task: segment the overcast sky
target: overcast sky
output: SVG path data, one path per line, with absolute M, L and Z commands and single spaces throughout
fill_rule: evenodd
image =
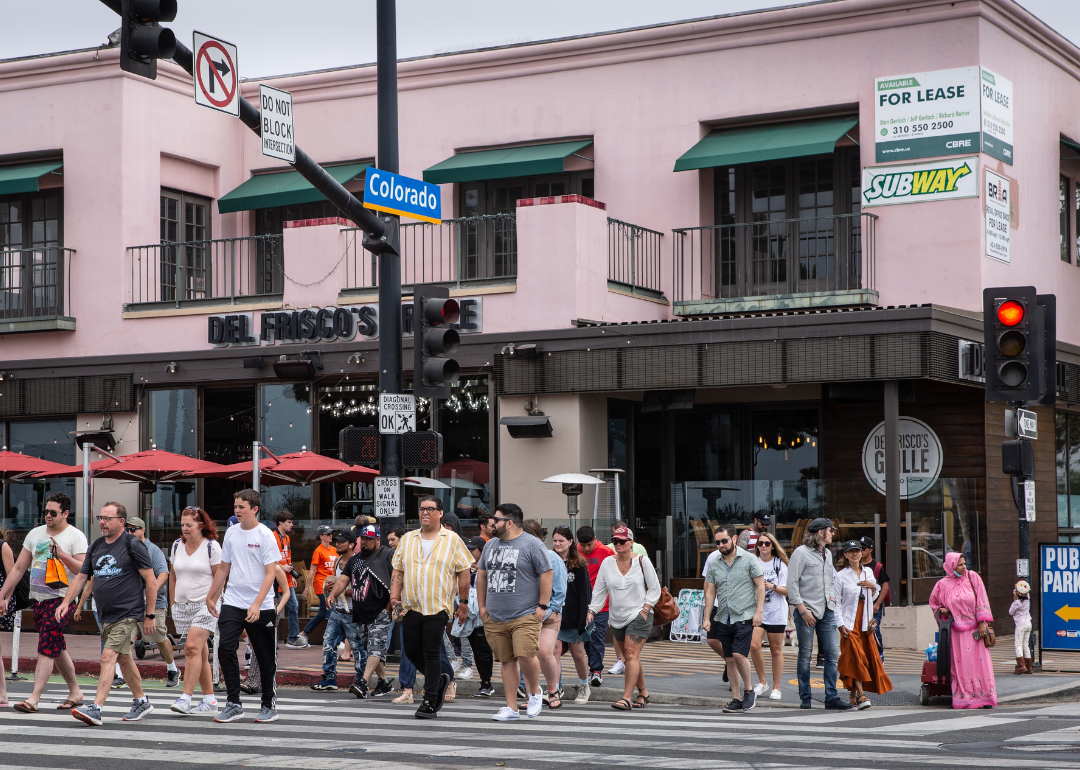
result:
M 496 0 L 398 0 L 398 56 L 405 58 L 488 46 L 531 41 L 794 4 L 776 0 L 549 0 L 542 2 Z M 237 44 L 241 76 L 249 78 L 368 63 L 375 60 L 375 0 L 178 0 L 179 12 L 171 27 L 190 48 L 193 28 Z M 0 59 L 99 46 L 118 25 L 118 16 L 97 0 L 0 0 Z M 1021 4 L 1080 46 L 1080 0 L 1022 0 Z

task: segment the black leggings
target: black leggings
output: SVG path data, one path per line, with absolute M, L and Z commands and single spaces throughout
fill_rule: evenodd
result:
M 442 611 L 434 615 L 423 615 L 415 611 L 408 611 L 402 621 L 402 641 L 403 651 L 417 670 L 423 672 L 425 677 L 424 697 L 433 704 L 437 698 L 442 670 L 441 653 L 444 633 L 448 620 L 448 612 Z
M 218 626 L 221 648 L 219 659 L 221 670 L 226 682 L 228 703 L 241 704 L 240 669 L 237 652 L 241 632 L 246 630 L 253 654 L 258 663 L 261 680 L 261 706 L 267 708 L 276 708 L 276 614 L 273 609 L 261 611 L 259 618 L 255 623 L 247 623 L 246 618 L 247 609 L 223 604 L 221 608 Z
M 490 683 L 493 669 L 493 653 L 488 643 L 482 626 L 477 626 L 468 637 L 472 647 L 474 658 L 482 684 Z

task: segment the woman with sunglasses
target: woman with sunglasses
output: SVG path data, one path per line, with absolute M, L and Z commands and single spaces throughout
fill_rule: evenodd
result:
M 759 533 L 754 548 L 762 567 L 764 584 L 766 590 L 762 625 L 755 628 L 751 648 L 751 659 L 760 681 L 755 687 L 755 693 L 759 695 L 768 688 L 762 649 L 764 637 L 768 636 L 769 647 L 772 667 L 772 686 L 769 696 L 769 700 L 780 700 L 782 696 L 779 686 L 783 675 L 784 660 L 782 647 L 788 612 L 786 580 L 788 556 L 774 536 L 768 532 Z
M 835 600 L 838 608 L 838 623 L 841 636 L 840 653 L 837 668 L 839 677 L 850 692 L 850 704 L 861 711 L 872 704 L 865 692 L 883 694 L 892 690 L 892 684 L 882 665 L 873 633 L 877 621 L 873 619 L 873 602 L 880 590 L 871 569 L 862 565 L 862 542 L 853 540 L 845 544 L 843 556 L 845 565 L 838 573 L 834 581 Z
M 567 650 L 571 652 L 578 678 L 574 702 L 578 704 L 587 704 L 591 694 L 591 688 L 588 682 L 588 661 L 585 646 L 591 636 L 587 619 L 592 592 L 586 562 L 577 547 L 571 529 L 566 526 L 557 526 L 553 532 L 553 545 L 555 553 L 563 560 L 567 574 L 567 587 L 558 639 L 561 646 L 559 650 L 560 659 Z
M 609 625 L 615 638 L 623 642 L 625 667 L 624 680 L 624 696 L 611 705 L 616 710 L 644 709 L 650 701 L 639 656 L 641 650 L 653 627 L 653 608 L 661 595 L 661 585 L 649 557 L 636 555 L 632 551 L 634 533 L 627 527 L 618 527 L 613 532 L 613 543 L 616 553 L 603 561 L 597 574 L 586 620 L 591 622 L 604 605 L 609 601 Z M 638 697 L 630 702 L 636 685 Z
M 218 706 L 213 687 L 212 671 L 209 661 L 208 637 L 217 630 L 217 619 L 210 614 L 206 605 L 207 594 L 221 563 L 221 548 L 217 540 L 216 526 L 205 511 L 196 507 L 187 507 L 181 513 L 181 537 L 173 543 L 170 556 L 170 593 L 173 622 L 178 634 L 185 636 L 185 669 L 183 693 L 171 707 L 172 711 L 183 714 L 217 714 Z M 202 700 L 195 708 L 190 705 L 197 681 L 203 694 Z

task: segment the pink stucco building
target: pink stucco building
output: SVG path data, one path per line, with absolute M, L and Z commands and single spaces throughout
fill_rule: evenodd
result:
M 566 508 L 558 487 L 539 480 L 555 473 L 619 467 L 619 511 L 610 484 L 599 491 L 599 521 L 627 518 L 672 580 L 694 582 L 718 522 L 747 523 L 753 510 L 770 509 L 785 545 L 816 514 L 830 515 L 852 536 L 870 536 L 889 554 L 899 602 L 924 603 L 946 551 L 963 548 L 987 576 L 996 603 L 1012 582 L 1016 513 L 998 462 L 1004 409 L 985 402 L 978 372 L 963 364 L 963 343 L 982 341 L 982 289 L 1027 284 L 1057 296 L 1057 407 L 1043 407 L 1036 452 L 1039 515 L 1032 541 L 1080 533 L 1080 481 L 1072 500 L 1073 425 L 1080 431 L 1080 238 L 1080 50 L 1010 0 L 839 0 L 567 39 L 408 60 L 399 64 L 401 172 L 442 185 L 444 223 L 404 225 L 404 283 L 444 282 L 471 310 L 459 359 L 465 372 L 455 397 L 422 418 L 447 438 L 442 493 L 466 520 L 499 501 L 517 500 L 530 515 L 555 520 Z M 377 367 L 377 272 L 353 230 L 286 166 L 261 155 L 259 139 L 237 120 L 194 104 L 191 77 L 167 62 L 154 82 L 120 72 L 117 47 L 0 61 L 0 336 L 0 426 L 10 447 L 74 463 L 73 435 L 94 432 L 124 453 L 155 446 L 227 463 L 250 458 L 252 439 L 286 451 L 337 452 L 337 430 L 371 422 Z M 377 164 L 374 64 L 264 80 L 294 95 L 297 143 L 355 192 L 363 190 L 366 167 Z M 933 431 L 942 463 L 924 494 L 904 501 L 892 535 L 862 456 L 892 391 L 900 393 L 899 413 Z M 191 482 L 145 491 L 118 485 L 108 490 L 146 512 L 155 540 L 171 538 L 182 506 L 195 500 L 224 519 L 231 489 L 225 482 Z M 364 489 L 325 484 L 268 492 L 267 506 L 290 506 L 307 519 L 347 519 L 366 507 Z M 344 309 L 339 327 L 313 339 L 259 339 L 285 313 Z M 920 197 L 895 176 L 889 206 L 865 196 L 875 176 L 960 169 L 957 184 Z M 30 527 L 47 486 L 23 484 L 4 489 L 4 526 Z M 1008 248 L 988 257 L 987 184 L 1009 188 L 1004 207 Z M 313 380 L 289 381 L 274 375 L 276 357 L 313 350 L 322 366 Z M 551 424 L 550 438 L 513 438 L 499 420 L 525 416 Z M 914 621 L 901 620 L 893 633 L 916 633 Z M 595 509 L 592 490 L 581 499 L 585 517 Z M 242 92 L 254 102 L 259 82 L 244 82 Z M 536 343 L 535 358 L 514 353 L 524 343 Z

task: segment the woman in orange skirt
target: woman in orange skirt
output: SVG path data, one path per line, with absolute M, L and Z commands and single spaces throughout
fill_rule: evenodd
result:
M 860 710 L 870 707 L 871 703 L 865 692 L 883 694 L 892 690 L 892 684 L 881 663 L 873 630 L 876 624 L 872 611 L 873 601 L 880 590 L 874 578 L 873 571 L 861 565 L 862 544 L 858 541 L 850 541 L 844 547 L 845 565 L 833 580 L 841 640 L 838 673 L 845 687 L 851 692 L 850 703 Z

